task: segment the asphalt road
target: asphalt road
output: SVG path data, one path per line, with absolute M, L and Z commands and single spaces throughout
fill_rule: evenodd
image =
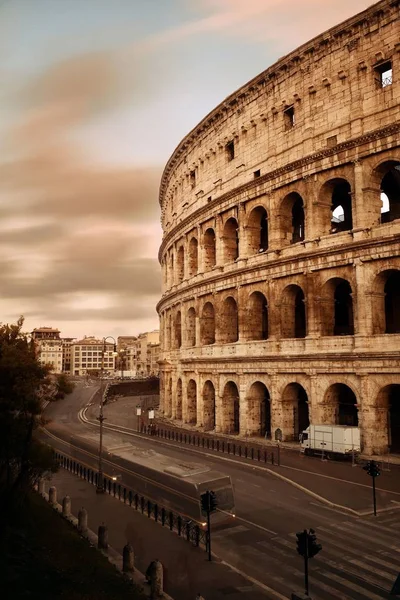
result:
M 206 464 L 231 476 L 234 485 L 237 517 L 235 522 L 217 528 L 213 533 L 213 550 L 225 561 L 273 589 L 284 598 L 289 598 L 292 590 L 302 588 L 303 575 L 302 559 L 296 553 L 296 532 L 311 527 L 315 529 L 324 550 L 310 562 L 312 598 L 316 600 L 345 599 L 370 599 L 389 598 L 389 591 L 400 569 L 400 543 L 396 542 L 400 532 L 399 514 L 396 509 L 388 510 L 375 517 L 358 518 L 329 508 L 290 484 L 277 478 L 256 465 L 246 464 L 242 461 L 226 460 L 220 456 L 171 444 L 152 438 L 105 431 L 103 444 L 114 454 L 113 463 L 122 465 L 132 452 L 151 449 L 172 460 Z M 48 426 L 63 424 L 73 434 L 83 435 L 96 445 L 99 433 L 94 427 L 86 426 L 79 421 L 77 414 L 80 408 L 89 402 L 96 388 L 86 388 L 81 383 L 70 397 L 47 408 L 46 415 L 54 422 Z M 359 496 L 361 506 L 367 502 L 368 487 L 357 486 L 305 472 L 296 464 L 286 466 L 285 477 L 289 469 L 298 476 L 304 478 L 303 485 L 318 478 L 322 489 L 334 486 L 346 502 L 346 495 Z M 112 422 L 112 413 L 119 410 L 116 404 L 106 408 L 107 426 Z M 387 492 L 378 500 L 389 502 L 398 496 L 392 492 Z M 392 475 L 390 486 L 396 488 L 398 480 Z M 93 407 L 92 419 L 98 409 Z M 339 473 L 346 473 L 347 465 Z

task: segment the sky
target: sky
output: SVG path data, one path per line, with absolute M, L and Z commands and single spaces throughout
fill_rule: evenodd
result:
M 365 0 L 298 0 L 294 3 L 281 0 L 0 0 L 0 322 L 9 323 L 24 315 L 26 332 L 41 326 L 57 327 L 64 337 L 135 335 L 158 328 L 157 303 L 161 295 L 161 273 L 157 255 L 161 237 L 158 190 L 163 167 L 180 140 L 211 110 L 228 95 L 296 47 L 372 4 Z

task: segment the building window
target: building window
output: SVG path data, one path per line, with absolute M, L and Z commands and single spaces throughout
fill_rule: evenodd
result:
M 196 184 L 196 174 L 195 170 L 191 170 L 193 171 L 190 171 L 190 184 L 192 188 L 194 188 Z
M 261 176 L 261 172 L 260 170 L 256 170 L 255 172 L 254 170 L 254 178 L 257 178 Z
M 234 159 L 235 155 L 235 150 L 234 141 L 232 140 L 226 144 L 226 153 L 228 161 L 232 161 Z
M 375 67 L 376 81 L 379 88 L 384 88 L 391 85 L 393 81 L 392 69 L 392 65 L 391 61 L 386 61 L 386 62 L 376 66 Z
M 293 128 L 295 124 L 295 115 L 294 106 L 292 105 L 287 107 L 284 111 L 284 117 L 285 129 L 288 130 Z

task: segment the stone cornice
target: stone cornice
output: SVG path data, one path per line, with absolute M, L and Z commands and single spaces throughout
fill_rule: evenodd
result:
M 346 353 L 336 353 L 302 354 L 281 355 L 277 356 L 273 354 L 269 355 L 265 354 L 259 356 L 237 355 L 228 357 L 224 356 L 210 356 L 204 357 L 198 356 L 194 356 L 186 358 L 179 358 L 179 364 L 190 364 L 194 370 L 196 363 L 203 363 L 212 362 L 213 365 L 222 363 L 229 366 L 230 363 L 239 363 L 246 369 L 246 363 L 267 363 L 265 364 L 278 363 L 281 365 L 285 360 L 297 365 L 300 362 L 312 362 L 314 366 L 316 362 L 322 362 L 326 361 L 331 364 L 346 360 L 346 365 L 352 362 L 361 361 L 363 362 L 362 368 L 364 369 L 369 365 L 365 365 L 365 360 L 393 360 L 396 367 L 399 359 L 399 352 L 388 351 L 387 353 L 377 352 L 354 352 L 350 351 Z M 281 367 L 279 372 L 289 372 L 288 370 Z M 299 373 L 304 373 L 304 369 L 299 369 Z M 381 375 L 387 375 L 385 369 Z M 394 373 L 398 374 L 397 367 Z
M 219 281 L 225 280 L 229 277 L 239 277 L 241 275 L 264 269 L 270 270 L 275 267 L 287 264 L 293 265 L 293 256 L 279 258 L 260 264 L 255 264 L 250 266 L 246 265 L 228 273 L 222 272 L 213 275 L 208 271 L 209 276 L 205 279 L 190 284 L 184 288 L 177 289 L 167 295 L 163 296 L 157 304 L 156 309 L 158 313 L 163 309 L 163 305 L 167 303 L 168 307 L 177 302 L 186 301 L 190 299 L 182 296 L 192 290 L 198 296 L 204 295 L 199 289 L 203 285 L 215 284 Z M 381 249 L 383 244 L 393 245 L 398 244 L 400 239 L 398 235 L 393 235 L 389 237 L 383 238 L 382 237 L 362 240 L 339 245 L 335 245 L 328 248 L 319 248 L 308 251 L 304 251 L 300 256 L 297 256 L 297 261 L 306 261 L 319 259 L 333 255 L 340 258 L 339 253 L 346 255 L 349 251 L 364 250 L 368 250 L 374 247 Z M 298 271 L 303 273 L 305 267 L 301 266 Z M 292 276 L 297 273 L 291 271 Z M 347 257 L 347 265 L 350 261 Z
M 400 133 L 400 122 L 398 121 L 389 126 L 375 130 L 358 137 L 339 144 L 333 147 L 329 147 L 277 168 L 259 177 L 233 189 L 215 198 L 207 204 L 193 212 L 185 218 L 172 230 L 165 235 L 159 250 L 158 258 L 160 263 L 164 251 L 173 236 L 182 231 L 189 225 L 191 221 L 198 222 L 200 217 L 223 202 L 246 192 L 256 191 L 261 186 L 266 183 L 283 175 L 311 165 L 317 161 L 336 155 L 344 151 L 353 149 L 380 139 Z M 262 195 L 265 191 L 257 194 Z
M 297 68 L 299 63 L 309 55 L 314 53 L 320 48 L 326 49 L 330 44 L 345 35 L 354 34 L 355 30 L 365 35 L 369 33 L 369 27 L 380 23 L 385 12 L 389 11 L 399 6 L 400 0 L 382 0 L 336 26 L 320 34 L 283 57 L 267 69 L 252 79 L 229 96 L 209 113 L 201 122 L 188 133 L 178 145 L 167 162 L 162 175 L 159 194 L 159 201 L 161 206 L 169 177 L 185 150 L 197 139 L 199 135 L 225 117 L 232 107 L 237 108 L 238 104 L 248 103 L 259 93 L 259 89 L 269 82 L 273 82 L 280 73 L 290 74 L 291 68 Z

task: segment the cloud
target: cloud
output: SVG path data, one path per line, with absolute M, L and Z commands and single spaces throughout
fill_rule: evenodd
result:
M 142 168 L 113 167 L 96 162 L 82 150 L 79 140 L 81 127 L 125 102 L 128 91 L 113 56 L 99 53 L 75 57 L 52 65 L 13 92 L 14 118 L 9 123 L 0 160 L 0 220 L 4 230 L 0 239 L 0 256 L 2 312 L 7 314 L 14 307 L 16 317 L 22 312 L 31 319 L 59 326 L 58 321 L 79 322 L 92 319 L 153 321 L 153 329 L 157 324 L 155 305 L 160 296 L 160 269 L 155 253 L 149 258 L 149 248 L 156 246 L 160 236 L 158 194 L 161 166 L 151 164 Z M 71 301 L 78 293 L 94 301 L 91 306 L 74 305 Z M 107 306 L 101 306 L 101 296 L 110 298 Z M 143 82 L 139 78 L 135 84 L 139 91 Z M 145 232 L 151 232 L 151 244 Z

